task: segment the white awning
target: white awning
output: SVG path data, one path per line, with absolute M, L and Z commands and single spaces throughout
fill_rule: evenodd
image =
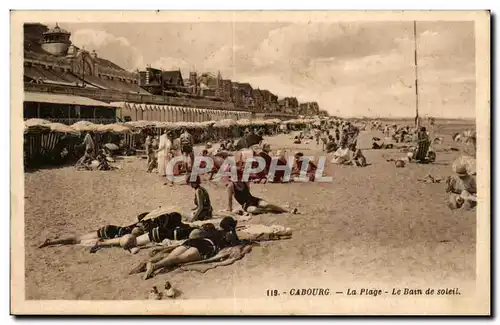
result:
M 24 101 L 27 102 L 50 103 L 57 104 L 80 105 L 81 106 L 94 106 L 107 107 L 117 107 L 114 105 L 92 99 L 90 98 L 78 96 L 57 94 L 46 93 L 32 92 L 24 92 Z

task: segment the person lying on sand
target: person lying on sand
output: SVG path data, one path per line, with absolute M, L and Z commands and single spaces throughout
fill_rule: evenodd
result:
M 207 228 L 203 231 L 198 231 L 190 235 L 190 239 L 186 240 L 182 245 L 177 247 L 166 257 L 157 257 L 152 259 L 146 263 L 144 280 L 148 279 L 154 276 L 154 272 L 165 267 L 178 266 L 189 262 L 193 262 L 208 259 L 214 257 L 222 249 L 240 244 L 240 242 L 235 232 L 237 221 L 230 217 L 226 217 L 221 221 L 220 226 L 223 230 L 218 230 L 214 227 L 211 229 Z M 141 265 L 133 271 L 140 272 L 144 270 L 143 265 Z
M 145 233 L 136 232 L 122 237 L 98 241 L 90 250 L 91 253 L 95 253 L 99 248 L 119 246 L 128 250 L 137 247 L 145 246 L 151 243 L 161 243 L 165 240 L 184 240 L 188 238 L 191 232 L 198 228 L 182 223 L 180 214 L 174 212 L 176 218 L 170 222 L 156 225 L 156 227 L 148 229 Z
M 394 145 L 392 144 L 385 144 L 383 140 L 377 137 L 373 137 L 372 140 L 372 149 L 390 149 L 394 148 Z
M 231 181 L 227 186 L 228 200 L 228 211 L 233 211 L 233 196 L 236 201 L 241 205 L 244 211 L 250 214 L 275 213 L 285 213 L 289 212 L 285 209 L 276 205 L 271 204 L 262 199 L 253 196 L 250 192 L 249 182 L 242 181 L 243 173 L 241 169 L 238 169 L 238 180 L 235 182 Z M 296 212 L 294 209 L 294 213 Z
M 50 240 L 48 238 L 38 247 L 41 248 L 48 246 L 59 245 L 76 245 L 89 240 L 94 240 L 99 239 L 103 240 L 117 238 L 134 232 L 138 235 L 141 231 L 141 220 L 149 213 L 143 213 L 138 216 L 138 222 L 131 224 L 132 225 L 121 227 L 123 226 L 107 225 L 100 228 L 96 231 L 81 235 L 70 236 L 59 239 Z
M 256 243 L 245 242 L 238 245 L 224 248 L 216 255 L 211 258 L 206 259 L 187 263 L 184 264 L 179 268 L 183 271 L 196 271 L 201 273 L 205 273 L 209 270 L 214 269 L 220 266 L 226 266 L 230 265 L 243 258 L 247 254 L 251 252 L 252 248 Z M 213 263 L 212 264 L 203 268 L 193 268 L 194 265 L 205 264 L 209 263 Z
M 126 235 L 132 234 L 135 237 L 139 236 L 146 232 L 150 232 L 157 228 L 170 228 L 175 229 L 178 225 L 182 224 L 182 216 L 177 212 L 163 214 L 155 218 L 144 220 L 144 217 L 149 214 L 147 212 L 139 215 L 138 218 L 138 222 L 132 224 L 128 226 L 107 225 L 98 229 L 98 230 L 83 235 L 69 236 L 64 238 L 51 240 L 47 239 L 38 247 L 41 248 L 56 245 L 77 245 L 90 240 L 100 240 L 104 242 L 109 241 L 117 246 L 120 246 L 120 238 Z

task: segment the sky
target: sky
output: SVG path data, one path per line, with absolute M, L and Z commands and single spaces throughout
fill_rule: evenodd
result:
M 96 51 L 99 56 L 110 60 L 128 70 L 143 69 L 148 64 L 155 68 L 170 69 L 181 69 L 185 79 L 191 71 L 221 73 L 223 78 L 241 82 L 250 82 L 254 88 L 267 89 L 281 97 L 294 96 L 300 101 L 317 101 L 320 107 L 333 115 L 379 117 L 410 117 L 415 115 L 415 82 L 413 21 L 378 22 L 358 22 L 306 23 L 216 22 L 174 23 L 58 23 L 72 33 L 71 40 L 77 46 Z M 437 22 L 417 22 L 417 40 L 419 111 L 421 116 L 457 118 L 475 118 L 475 47 L 474 22 Z

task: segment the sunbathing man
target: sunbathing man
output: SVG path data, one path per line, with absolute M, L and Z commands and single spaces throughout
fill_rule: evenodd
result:
M 144 219 L 148 214 L 147 212 L 139 215 L 138 217 L 138 222 L 132 224 L 124 227 L 112 225 L 108 225 L 100 228 L 96 231 L 91 232 L 83 235 L 71 236 L 59 239 L 50 240 L 46 239 L 43 244 L 38 247 L 41 248 L 54 245 L 76 245 L 91 240 L 112 240 L 113 246 L 120 246 L 120 238 L 131 233 L 135 236 L 139 236 L 144 233 L 156 228 L 174 228 L 178 225 L 182 224 L 182 218 L 180 214 L 175 212 L 163 214 L 155 218 L 148 219 Z
M 189 174 L 186 180 L 195 191 L 195 196 L 194 201 L 195 207 L 192 216 L 191 221 L 206 220 L 211 219 L 213 211 L 209 195 L 206 189 L 200 185 L 201 181 L 198 175 L 195 180 L 191 180 Z
M 76 245 L 81 243 L 85 241 L 99 239 L 111 239 L 123 236 L 135 232 L 136 234 L 140 233 L 141 223 L 142 219 L 149 213 L 143 213 L 138 216 L 138 222 L 132 224 L 124 227 L 112 225 L 108 225 L 100 228 L 96 231 L 91 232 L 83 235 L 66 237 L 64 238 L 51 240 L 47 238 L 38 248 L 42 248 L 47 246 L 58 245 Z
M 145 280 L 153 277 L 155 271 L 165 267 L 181 265 L 185 263 L 208 259 L 216 255 L 222 249 L 239 244 L 240 242 L 236 234 L 236 226 L 237 222 L 231 217 L 226 217 L 221 222 L 220 226 L 222 230 L 210 229 L 205 230 L 197 236 L 192 236 L 180 246 L 175 248 L 168 256 L 158 261 L 149 261 L 146 265 L 146 273 L 144 277 Z
M 133 236 L 128 235 L 111 239 L 108 239 L 96 242 L 89 252 L 94 253 L 99 249 L 106 247 L 120 246 L 126 249 L 130 249 L 136 247 L 144 246 L 151 243 L 161 243 L 165 240 L 183 240 L 188 238 L 190 233 L 196 228 L 182 222 L 182 217 L 178 212 L 167 214 L 170 217 L 161 222 L 156 222 L 148 227 L 146 227 L 144 233 L 136 232 L 132 233 Z
M 233 211 L 233 196 L 236 201 L 241 205 L 244 211 L 250 214 L 275 213 L 287 213 L 287 210 L 276 205 L 271 204 L 262 199 L 253 196 L 250 191 L 249 183 L 242 180 L 243 173 L 240 168 L 238 171 L 238 179 L 236 182 L 232 181 L 228 184 L 227 188 L 228 196 L 228 211 Z

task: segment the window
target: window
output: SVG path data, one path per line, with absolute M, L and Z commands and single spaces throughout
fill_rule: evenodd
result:
M 23 115 L 24 119 L 35 118 L 37 117 L 37 108 L 38 104 L 36 103 L 29 102 L 25 102 L 23 106 Z
M 54 110 L 54 117 L 57 118 L 69 118 L 69 107 L 66 105 L 55 105 Z
M 41 103 L 40 104 L 40 118 L 49 118 L 53 117 L 52 108 L 53 107 L 49 105 L 51 104 Z
M 78 107 L 79 115 L 80 113 L 80 118 L 85 119 L 90 119 L 94 117 L 93 107 L 89 107 L 85 106 L 86 107 Z
M 96 107 L 95 110 L 95 117 L 98 118 L 107 118 L 111 119 L 115 118 L 116 114 L 115 113 L 115 109 L 111 108 L 103 107 Z

